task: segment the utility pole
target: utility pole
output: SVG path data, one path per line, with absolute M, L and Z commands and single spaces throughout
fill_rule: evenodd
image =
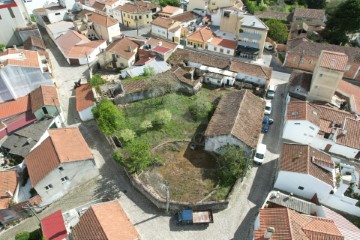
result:
M 40 219 L 36 213 L 33 209 L 33 208 L 30 203 L 31 202 L 27 202 L 26 205 L 29 210 L 30 208 L 31 213 L 32 212 L 39 222 L 39 226 L 41 224 L 41 220 Z M 39 239 L 42 239 L 42 233 L 41 228 L 40 226 L 39 234 L 39 236 L 40 234 Z
M 170 198 L 169 185 L 168 187 L 167 183 L 161 185 L 162 190 L 165 190 L 166 192 L 166 210 L 167 214 L 169 212 Z
M 85 53 L 87 61 L 88 68 L 89 74 L 89 78 L 92 78 L 92 72 L 90 68 L 89 60 L 88 56 L 87 51 Z

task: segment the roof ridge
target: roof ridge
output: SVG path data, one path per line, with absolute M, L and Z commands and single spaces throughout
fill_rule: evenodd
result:
M 48 129 L 50 141 L 52 145 L 53 146 L 56 153 L 57 159 L 59 163 L 62 163 L 60 157 L 59 158 L 59 153 L 57 148 L 53 141 L 52 137 L 51 136 L 50 131 L 57 131 L 53 129 Z M 66 129 L 68 128 L 64 128 L 62 129 Z
M 241 110 L 242 104 L 244 102 L 245 96 L 248 91 L 246 90 L 245 89 L 242 97 L 242 98 L 240 102 L 239 107 L 237 111 L 236 117 L 233 123 L 233 126 L 231 128 L 230 134 L 233 135 L 233 131 L 236 123 L 238 119 L 240 110 Z M 237 93 L 236 91 L 235 93 Z
M 289 208 L 286 208 L 287 212 L 286 210 L 287 215 L 287 219 L 290 229 L 289 233 L 291 238 L 292 240 L 293 238 L 293 232 L 292 227 L 293 229 L 290 213 L 291 213 Z

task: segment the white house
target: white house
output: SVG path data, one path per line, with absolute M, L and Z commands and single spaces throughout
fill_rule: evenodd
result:
M 97 59 L 97 55 L 105 49 L 106 49 L 107 45 L 105 40 L 99 40 L 91 41 L 83 35 L 73 30 L 69 30 L 64 34 L 57 38 L 55 42 L 69 64 L 74 65 L 84 65 L 93 62 Z
M 230 71 L 212 67 L 202 66 L 199 68 L 203 73 L 204 71 L 204 82 L 207 82 L 217 86 L 221 86 L 225 85 L 229 86 L 233 86 L 235 82 L 236 73 Z
M 279 170 L 274 188 L 287 192 L 292 193 L 297 196 L 310 200 L 316 196 L 319 202 L 330 207 L 355 215 L 360 216 L 360 208 L 356 206 L 357 200 L 343 195 L 350 186 L 350 184 L 353 180 L 346 181 L 346 177 L 344 178 L 340 177 L 345 174 L 346 170 L 344 169 L 340 171 L 339 168 L 335 168 L 335 164 L 330 155 L 320 151 L 307 145 L 295 144 L 288 144 L 284 143 L 282 147 Z
M 43 8 L 48 5 L 53 4 L 59 4 L 59 5 L 67 10 L 73 10 L 73 9 L 75 6 L 75 0 L 58 0 L 60 1 L 54 0 L 35 0 L 37 1 L 29 0 L 24 0 L 24 4 L 28 13 L 31 14 L 32 14 L 35 9 Z
M 196 23 L 201 20 L 201 16 L 193 12 L 184 12 L 184 13 L 176 15 L 170 18 L 181 23 L 179 24 L 184 27 L 193 26 L 195 26 Z
M 182 8 L 172 6 L 168 5 L 164 7 L 163 7 L 161 11 L 158 14 L 159 16 L 167 18 L 171 18 L 172 17 L 183 13 L 184 12 Z
M 265 102 L 264 101 L 247 90 L 242 90 L 240 91 L 232 92 L 222 97 L 209 123 L 204 135 L 205 137 L 205 151 L 217 151 L 221 147 L 228 144 L 234 144 L 240 146 L 250 157 L 253 150 L 257 146 L 263 119 L 263 110 L 265 106 Z
M 265 86 L 267 82 L 269 82 L 271 78 L 272 74 L 272 69 L 273 68 L 249 63 L 239 62 L 241 61 L 232 60 L 231 63 L 229 70 L 236 73 L 236 80 L 247 82 L 258 85 L 259 86 Z
M 25 158 L 25 161 L 29 175 L 30 180 L 32 185 L 36 191 L 41 197 L 43 204 L 48 204 L 58 199 L 80 184 L 90 180 L 98 175 L 98 170 L 95 163 L 93 154 L 92 154 L 90 149 L 78 128 L 64 128 L 60 129 L 52 129 L 48 130 L 50 136 L 47 138 Z
M 180 40 L 178 39 L 174 39 L 171 37 L 177 37 L 175 33 L 177 32 L 179 33 L 178 37 L 180 38 L 180 30 L 179 32 L 180 26 L 180 22 L 178 22 L 172 19 L 161 17 L 157 18 L 151 22 L 151 34 L 158 37 L 166 39 L 168 39 L 174 42 L 178 42 Z
M 7 46 L 18 45 L 22 44 L 21 39 L 17 35 L 17 30 L 15 29 L 29 27 L 31 24 L 30 17 L 25 8 L 23 1 L 19 0 L 0 0 L 0 20 L 1 30 L 0 39 L 0 43 Z
M 350 113 L 330 107 L 302 101 L 291 100 L 287 106 L 285 123 L 283 135 L 283 139 L 285 139 L 302 144 L 307 144 L 317 149 L 323 150 L 327 152 L 337 154 L 352 159 L 360 159 L 360 143 L 358 140 L 358 136 L 360 136 L 360 126 L 359 121 L 356 116 Z
M 82 85 L 76 88 L 76 109 L 79 114 L 81 120 L 84 121 L 90 120 L 94 118 L 92 111 L 92 110 L 96 105 L 95 101 L 94 94 L 90 85 L 88 84 L 82 84 Z

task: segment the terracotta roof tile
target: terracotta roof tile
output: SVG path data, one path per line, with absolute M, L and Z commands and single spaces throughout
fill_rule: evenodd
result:
M 271 78 L 272 72 L 272 68 L 270 67 L 263 66 L 254 64 L 246 63 L 234 60 L 231 63 L 229 70 L 234 72 L 238 72 L 243 73 L 249 75 L 258 77 L 263 78 L 267 80 Z
M 293 144 L 283 144 L 282 149 L 280 160 L 280 171 L 284 171 L 308 174 L 334 187 L 334 179 L 332 173 L 324 169 L 316 164 L 321 164 L 322 161 L 325 167 L 329 167 L 332 161 L 331 156 L 325 153 L 315 149 L 307 145 Z M 318 161 L 313 162 L 313 158 L 317 159 Z M 332 168 L 335 168 L 334 163 L 332 163 Z
M 182 10 L 182 8 L 177 7 L 168 5 L 164 7 L 163 7 L 161 12 L 160 13 L 170 14 L 171 15 L 180 10 Z
M 61 240 L 66 239 L 68 235 L 67 232 L 61 210 L 59 210 L 55 212 L 46 217 L 41 220 L 41 229 L 43 233 L 43 235 L 46 239 L 57 240 Z
M 119 6 L 115 8 L 116 10 L 123 11 L 127 13 L 151 13 L 151 8 L 149 7 L 143 6 L 139 4 L 135 3 L 126 3 L 125 5 Z
M 97 1 L 94 1 L 96 2 L 92 5 L 92 9 L 93 8 L 99 11 L 103 11 L 104 13 L 105 9 L 105 3 Z
M 45 139 L 42 143 L 29 153 L 25 159 L 31 181 L 34 186 L 50 172 L 54 169 L 61 163 L 84 160 L 93 159 L 93 156 L 90 149 L 78 128 L 63 128 L 61 129 L 48 129 L 49 137 Z
M 234 49 L 237 47 L 237 41 L 233 40 L 230 40 L 217 37 L 214 37 L 209 41 L 206 42 L 209 43 L 209 44 L 223 47 L 227 48 Z
M 150 23 L 153 25 L 158 26 L 163 28 L 168 29 L 172 28 L 176 22 L 175 20 L 168 18 L 160 17 L 158 17 Z
M 0 64 L 7 66 L 7 65 L 14 66 L 27 67 L 38 68 L 40 67 L 39 58 L 38 52 L 29 50 L 9 48 L 3 52 L 0 53 Z
M 41 108 L 45 106 L 56 106 L 56 107 L 60 106 L 60 104 L 57 92 L 56 87 L 52 86 L 48 86 L 42 85 L 30 93 L 31 105 L 32 112 L 34 113 Z
M 343 80 L 341 80 L 338 85 L 337 88 L 336 92 L 337 92 L 349 98 L 350 100 L 350 104 L 352 108 L 353 111 L 359 115 L 360 115 L 360 87 L 356 85 L 350 83 Z
M 188 11 L 189 12 L 185 12 L 181 14 L 176 15 L 171 17 L 171 19 L 176 20 L 174 21 L 185 22 L 190 21 L 198 18 L 200 16 L 196 14 L 196 13 Z
M 129 219 L 127 215 L 117 200 L 94 205 L 93 205 L 81 216 L 78 224 L 72 229 L 72 233 L 75 240 L 101 239 L 102 240 L 132 240 L 141 239 L 137 231 Z
M 95 100 L 93 92 L 91 87 L 90 84 L 82 84 L 82 85 L 76 88 L 76 109 L 78 112 L 82 111 L 91 106 L 95 104 Z
M 3 209 L 8 208 L 12 197 L 9 196 L 8 192 L 14 195 L 16 189 L 18 184 L 16 171 L 0 171 L 0 209 Z
M 161 46 L 156 46 L 156 47 L 151 49 L 151 51 L 152 51 L 164 54 L 170 51 L 171 51 L 171 49 Z
M 206 42 L 212 38 L 215 38 L 216 36 L 214 32 L 208 27 L 203 27 L 198 30 L 190 34 L 186 37 L 187 40 L 203 42 Z
M 316 110 L 312 105 L 305 101 L 299 101 L 295 100 L 289 102 L 287 110 L 287 120 L 307 120 L 316 125 L 320 125 L 320 118 Z
M 325 16 L 325 10 L 323 9 L 316 9 L 300 8 L 296 8 L 293 15 L 293 21 L 297 19 L 295 18 L 300 18 L 315 19 L 324 20 Z
M 270 11 L 264 11 L 255 13 L 255 17 L 256 16 L 261 19 L 276 19 L 284 21 L 291 21 L 292 15 L 291 13 L 280 12 L 276 12 L 272 11 L 268 10 Z
M 260 219 L 260 227 L 259 229 L 254 231 L 254 239 L 257 240 L 265 240 L 264 235 L 268 227 L 272 227 L 276 229 L 272 236 L 271 240 L 279 239 L 286 240 L 290 240 L 292 239 L 292 235 L 289 217 L 288 214 L 288 209 L 286 208 L 268 208 L 266 209 L 260 209 L 259 215 Z
M 107 47 L 106 51 L 112 52 L 117 54 L 121 56 L 123 58 L 128 60 L 136 55 L 135 50 L 139 47 L 136 43 L 125 37 L 126 38 L 118 39 L 120 40 L 115 40 L 112 44 Z M 129 51 L 129 46 L 130 48 L 131 51 Z
M 228 94 L 221 99 L 214 114 L 211 119 L 205 132 L 205 137 L 210 137 L 224 135 L 232 135 L 247 145 L 252 148 L 256 148 L 262 124 L 265 104 L 265 102 L 247 90 L 233 92 Z
M 228 58 L 217 56 L 210 54 L 194 51 L 186 49 L 177 49 L 170 57 L 168 60 L 169 63 L 173 65 L 182 64 L 189 61 L 201 64 L 206 66 L 219 68 L 222 69 L 226 69 L 228 68 L 230 64 L 230 60 Z
M 117 24 L 119 24 L 119 22 L 114 18 L 110 17 L 95 13 L 91 13 L 87 14 L 88 19 L 89 19 L 95 24 L 108 28 Z
M 163 40 L 164 39 L 151 38 L 145 43 L 152 46 L 160 46 L 168 48 L 173 50 L 176 49 L 178 45 L 175 43 Z
M 343 124 L 343 129 L 342 129 L 338 129 L 337 138 L 336 137 L 336 142 L 342 145 L 343 145 L 360 150 L 360 140 L 359 142 L 360 136 L 360 121 L 358 120 L 353 119 L 349 118 L 346 118 Z M 345 134 L 343 130 L 344 129 L 347 130 Z
M 26 95 L 26 96 L 15 99 L 17 100 L 13 100 L 6 102 L 0 103 L 0 119 L 5 119 L 11 116 L 26 112 L 30 110 L 31 108 L 30 100 L 30 96 L 28 95 Z
M 24 43 L 24 49 L 32 50 L 30 49 L 33 47 L 34 47 L 45 50 L 46 48 L 46 47 L 42 39 L 34 36 L 30 36 Z
M 326 51 L 323 50 L 320 57 L 320 66 L 326 68 L 341 71 L 345 71 L 346 66 L 348 61 L 348 57 L 347 55 L 343 53 Z
M 197 80 L 193 80 L 189 79 L 186 75 L 190 75 L 190 73 L 180 67 L 178 67 L 173 73 L 178 80 L 183 83 L 192 87 L 194 87 L 201 81 Z

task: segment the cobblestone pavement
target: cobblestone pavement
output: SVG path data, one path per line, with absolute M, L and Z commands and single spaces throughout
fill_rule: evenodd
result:
M 71 114 L 75 107 L 71 102 L 67 104 L 67 98 L 73 98 L 73 93 L 70 89 L 73 78 L 77 77 L 87 68 L 81 67 L 70 67 L 64 62 L 58 51 L 51 48 L 50 57 L 58 63 L 57 70 L 54 70 L 59 89 L 62 107 L 67 111 L 67 123 L 78 125 L 87 142 L 91 148 L 100 171 L 100 177 L 81 186 L 54 203 L 39 215 L 40 219 L 45 216 L 59 209 L 65 211 L 99 198 L 108 200 L 118 198 L 125 211 L 143 239 L 147 240 L 190 239 L 202 240 L 215 239 L 219 240 L 238 239 L 252 239 L 252 233 L 253 223 L 260 207 L 273 185 L 274 176 L 279 150 L 279 145 L 278 141 L 281 130 L 283 106 L 279 91 L 277 91 L 273 104 L 280 106 L 273 113 L 274 123 L 268 135 L 264 136 L 263 141 L 268 145 L 269 152 L 263 165 L 259 167 L 253 167 L 243 182 L 234 187 L 234 194 L 227 209 L 214 214 L 214 223 L 207 227 L 199 226 L 190 226 L 178 227 L 173 224 L 171 217 L 158 209 L 142 195 L 132 187 L 122 168 L 112 160 L 112 149 L 98 129 L 94 121 L 79 124 L 76 114 Z M 31 217 L 14 227 L 2 233 L 0 239 L 13 239 L 17 231 L 31 231 L 37 228 L 39 223 L 36 217 Z

